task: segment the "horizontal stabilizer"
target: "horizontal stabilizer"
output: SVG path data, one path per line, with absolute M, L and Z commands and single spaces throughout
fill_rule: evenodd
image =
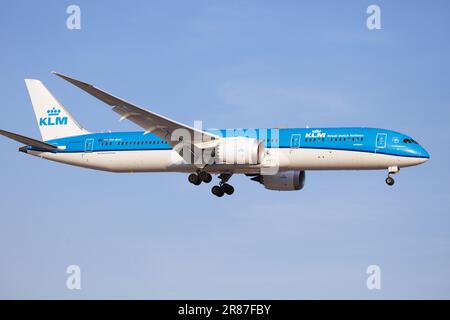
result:
M 31 138 L 20 135 L 6 131 L 2 130 L 0 130 L 0 134 L 9 138 L 13 140 L 17 141 L 26 145 L 49 151 L 58 149 L 58 147 L 54 145 L 50 144 Z

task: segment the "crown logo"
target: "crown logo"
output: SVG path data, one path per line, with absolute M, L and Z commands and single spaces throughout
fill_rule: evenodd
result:
M 62 110 L 57 109 L 54 107 L 51 109 L 47 110 L 47 113 L 49 117 L 52 116 L 59 116 L 59 115 L 61 111 Z

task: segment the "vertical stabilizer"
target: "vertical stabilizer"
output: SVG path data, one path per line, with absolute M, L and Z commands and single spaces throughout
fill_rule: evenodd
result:
M 89 132 L 85 131 L 72 116 L 59 102 L 44 85 L 41 81 L 32 79 L 24 79 L 29 93 L 36 117 L 41 134 L 44 141 L 71 136 L 83 135 Z

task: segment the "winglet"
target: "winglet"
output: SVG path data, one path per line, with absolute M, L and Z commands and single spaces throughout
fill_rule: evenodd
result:
M 52 73 L 57 76 L 65 80 L 86 92 L 87 93 L 93 96 L 107 104 L 113 106 L 115 105 L 114 100 L 116 98 L 105 91 L 103 91 L 97 88 L 91 84 L 81 81 L 53 71 Z
M 75 79 L 67 76 L 55 71 L 52 71 L 51 73 L 79 87 L 83 85 L 89 87 L 93 87 L 91 84 Z

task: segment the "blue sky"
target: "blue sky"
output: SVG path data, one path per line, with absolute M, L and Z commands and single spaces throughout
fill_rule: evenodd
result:
M 232 197 L 217 198 L 210 195 L 210 186 L 193 187 L 182 174 L 113 174 L 71 167 L 34 158 L 17 152 L 17 143 L 1 138 L 0 237 L 0 298 L 143 298 L 150 299 L 245 298 L 283 299 L 318 298 L 450 298 L 449 126 L 450 22 L 448 1 L 430 1 L 158 1 L 39 1 L 3 1 L 0 13 L 2 119 L 0 128 L 40 138 L 23 78 L 40 78 L 85 128 L 91 131 L 122 131 L 139 129 L 133 124 L 122 121 L 105 105 L 49 73 L 54 70 L 91 82 L 119 96 L 187 124 L 201 119 L 208 128 L 292 126 L 368 126 L 389 128 L 411 135 L 431 153 L 431 160 L 424 165 L 403 170 L 397 177 L 393 189 L 384 184 L 386 172 L 307 172 L 306 188 L 298 192 L 270 192 L 245 177 L 232 177 L 236 192 Z M 66 290 L 66 266 L 78 264 L 82 271 L 82 290 Z M 381 7 L 382 30 L 369 31 L 366 27 L 366 8 L 374 3 Z M 373 264 L 381 266 L 382 290 L 366 289 L 366 267 Z M 81 7 L 81 30 L 66 29 L 66 7 L 75 3 Z

